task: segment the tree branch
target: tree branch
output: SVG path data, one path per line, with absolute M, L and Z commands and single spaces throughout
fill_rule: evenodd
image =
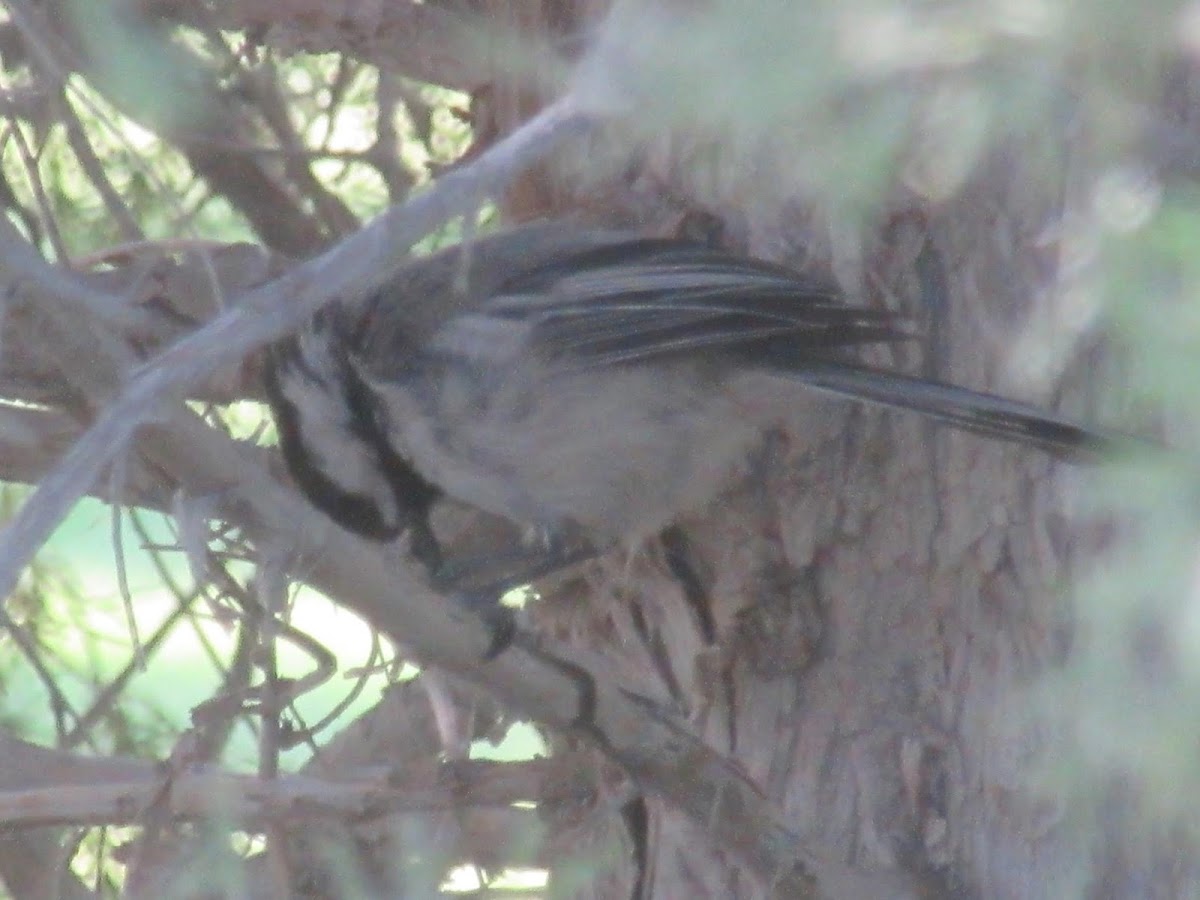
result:
M 355 820 L 405 812 L 497 808 L 504 809 L 523 801 L 545 804 L 581 803 L 595 793 L 596 784 L 563 778 L 564 761 L 544 759 L 519 762 L 466 761 L 407 765 L 395 771 L 378 765 L 360 773 L 329 777 L 284 774 L 273 778 L 211 770 L 189 771 L 170 777 L 157 762 L 84 757 L 1 738 L 10 758 L 0 770 L 0 819 L 6 826 L 99 825 L 134 824 L 170 779 L 167 813 L 177 820 L 217 819 L 232 825 L 261 829 L 269 822 L 321 819 Z
M 0 405 L 0 481 L 36 485 L 79 437 L 84 428 L 67 414 L 54 410 Z M 161 478 L 142 467 L 134 466 L 128 471 L 121 498 L 112 498 L 109 479 L 99 479 L 89 490 L 89 495 L 108 502 L 119 502 L 164 512 L 170 511 L 171 497 Z

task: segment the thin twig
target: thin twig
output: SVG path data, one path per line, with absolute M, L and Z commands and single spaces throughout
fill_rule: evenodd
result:
M 120 454 L 113 461 L 110 471 L 109 483 L 111 531 L 111 539 L 119 591 L 133 648 L 134 660 L 140 670 L 145 671 L 146 655 L 139 634 L 131 591 L 129 586 L 122 520 L 123 506 L 127 482 L 127 454 Z
M 144 239 L 144 234 L 134 215 L 110 180 L 77 115 L 66 94 L 63 90 L 57 98 L 56 104 L 60 111 L 60 120 L 64 127 L 68 143 L 81 168 L 104 203 L 109 214 L 126 241 L 136 241 Z
M 177 606 L 143 644 L 139 644 L 137 654 L 96 695 L 90 707 L 77 717 L 76 725 L 58 742 L 59 749 L 71 749 L 90 739 L 90 731 L 95 724 L 116 707 L 118 698 L 136 674 L 145 670 L 145 660 L 157 651 L 173 632 L 181 619 L 188 615 L 197 595 L 194 591 L 190 597 L 177 597 Z
M 46 665 L 36 641 L 30 636 L 24 627 L 9 617 L 8 612 L 0 607 L 0 630 L 23 654 L 40 682 L 45 686 L 55 722 L 56 738 L 60 740 L 67 731 L 67 718 L 78 722 L 78 714 L 62 691 L 55 676 Z
M 12 129 L 11 135 L 17 147 L 25 169 L 27 182 L 40 210 L 42 225 L 59 260 L 65 263 L 70 259 L 69 251 L 59 228 L 57 218 L 54 214 L 53 206 L 43 184 L 35 154 L 25 138 L 24 131 L 19 125 Z

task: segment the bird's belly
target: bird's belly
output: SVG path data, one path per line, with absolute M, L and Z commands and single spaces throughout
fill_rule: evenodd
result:
M 385 390 L 390 438 L 401 447 L 419 472 L 458 499 L 521 523 L 558 527 L 573 523 L 601 539 L 635 539 L 658 531 L 679 514 L 710 502 L 743 462 L 759 431 L 728 396 L 694 367 L 659 367 L 651 376 L 638 369 L 551 375 L 531 370 L 511 373 L 482 389 L 478 378 L 460 381 L 452 374 L 414 391 Z

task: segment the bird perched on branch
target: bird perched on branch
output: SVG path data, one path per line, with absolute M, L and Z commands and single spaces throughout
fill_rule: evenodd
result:
M 348 530 L 383 540 L 410 528 L 416 555 L 435 568 L 440 560 L 425 516 L 440 493 L 553 535 L 583 535 L 595 546 L 649 535 L 712 499 L 797 391 L 812 390 L 917 413 L 958 428 L 1076 459 L 1103 451 L 1109 439 L 1051 413 L 1000 397 L 865 366 L 847 354 L 859 345 L 910 339 L 913 333 L 896 313 L 849 305 L 835 291 L 785 267 L 687 242 L 543 223 L 510 230 L 409 262 L 384 288 L 363 300 L 326 307 L 307 328 L 271 349 L 267 371 L 268 394 L 289 468 L 311 501 Z

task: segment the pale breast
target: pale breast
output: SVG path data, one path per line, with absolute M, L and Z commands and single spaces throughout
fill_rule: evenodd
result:
M 730 479 L 759 435 L 758 429 L 699 367 L 687 365 L 580 372 L 552 372 L 539 362 L 526 361 L 502 371 L 485 374 L 447 364 L 425 371 L 425 377 L 411 383 L 373 383 L 384 403 L 389 439 L 402 449 L 419 472 L 461 500 L 518 522 L 553 527 L 574 523 L 605 539 L 634 539 L 660 530 L 679 513 L 708 503 Z

